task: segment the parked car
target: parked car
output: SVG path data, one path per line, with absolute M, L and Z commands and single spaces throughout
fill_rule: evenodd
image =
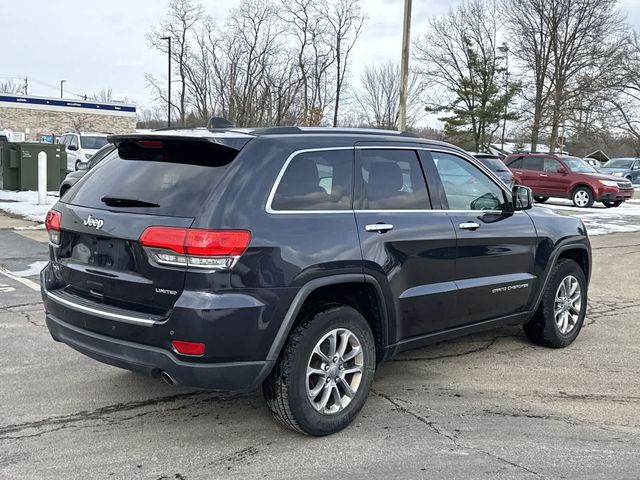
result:
M 65 193 L 74 185 L 90 170 L 96 166 L 111 153 L 115 150 L 115 145 L 108 143 L 94 154 L 88 162 L 80 162 L 78 166 L 78 170 L 68 173 L 59 188 L 59 197 L 62 198 Z
M 78 170 L 80 163 L 88 161 L 97 151 L 108 143 L 106 134 L 96 133 L 66 133 L 60 136 L 59 143 L 65 146 L 67 157 L 67 169 L 70 171 Z
M 599 161 L 593 158 L 589 157 L 584 157 L 583 159 L 584 161 L 595 169 L 599 171 L 599 170 L 602 165 Z
M 537 154 L 514 154 L 507 157 L 505 162 L 512 171 L 517 182 L 532 189 L 536 201 L 541 202 L 547 201 L 549 197 L 568 198 L 572 200 L 575 206 L 583 208 L 591 207 L 594 202 L 601 202 L 607 207 L 617 207 L 627 200 L 633 198 L 634 190 L 630 181 L 609 175 L 602 174 L 579 158 L 565 155 Z
M 46 221 L 50 244 L 50 261 L 40 274 L 47 326 L 53 338 L 101 362 L 159 377 L 167 383 L 208 389 L 247 390 L 262 385 L 264 397 L 275 418 L 290 429 L 313 435 L 327 435 L 346 427 L 356 416 L 367 398 L 377 367 L 399 352 L 484 329 L 521 324 L 532 342 L 551 347 L 566 347 L 575 340 L 584 322 L 591 265 L 590 244 L 584 224 L 576 217 L 555 215 L 544 209 L 532 209 L 531 190 L 518 185 L 511 191 L 477 160 L 452 145 L 390 131 L 284 127 L 260 129 L 173 130 L 108 137 L 118 150 L 90 172 L 49 210 Z
M 487 153 L 468 152 L 493 172 L 495 173 L 498 178 L 504 182 L 507 187 L 512 188 L 514 184 L 514 178 L 512 173 L 499 156 Z
M 640 184 L 640 158 L 616 158 L 608 161 L 604 166 L 600 168 L 601 172 L 618 177 L 622 177 L 630 181 L 635 184 Z

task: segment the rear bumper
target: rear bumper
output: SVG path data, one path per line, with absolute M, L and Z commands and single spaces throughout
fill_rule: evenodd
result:
M 182 361 L 166 350 L 110 337 L 85 330 L 76 326 L 69 324 L 48 313 L 46 319 L 47 326 L 54 340 L 61 342 L 94 359 L 104 363 L 129 370 L 136 371 L 154 377 L 159 377 L 162 371 L 167 372 L 177 384 L 206 389 L 235 390 L 250 390 L 261 384 L 271 370 L 273 362 L 265 361 L 221 363 L 193 363 Z

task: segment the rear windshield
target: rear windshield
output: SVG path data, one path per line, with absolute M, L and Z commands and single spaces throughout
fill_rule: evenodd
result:
M 142 146 L 138 143 L 123 143 L 101 167 L 90 171 L 76 189 L 72 190 L 65 199 L 66 203 L 87 207 L 167 216 L 188 217 L 195 217 L 202 208 L 209 194 L 219 182 L 228 164 L 237 156 L 237 151 L 226 147 L 198 142 L 180 141 L 158 142 L 148 142 L 149 146 Z
M 507 167 L 502 160 L 494 158 L 485 157 L 481 157 L 477 159 L 490 169 L 495 172 L 507 172 L 509 171 Z
M 81 146 L 83 149 L 96 150 L 101 148 L 107 144 L 107 138 L 100 136 L 81 136 L 80 139 Z

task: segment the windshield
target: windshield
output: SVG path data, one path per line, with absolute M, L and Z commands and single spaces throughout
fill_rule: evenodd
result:
M 571 171 L 578 173 L 599 173 L 595 169 L 583 160 L 579 158 L 575 157 L 561 157 L 565 164 L 569 167 Z
M 107 144 L 107 137 L 99 136 L 81 136 L 80 139 L 81 147 L 84 149 L 95 150 L 99 149 Z
M 627 169 L 631 168 L 632 165 L 634 160 L 632 159 L 614 159 L 607 162 L 604 166 L 604 168 L 614 168 Z

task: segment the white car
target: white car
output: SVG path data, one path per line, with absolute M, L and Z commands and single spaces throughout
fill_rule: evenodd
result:
M 97 133 L 84 133 L 66 133 L 60 136 L 59 143 L 64 146 L 67 154 L 67 169 L 71 171 L 78 170 L 79 165 L 88 161 L 94 153 L 107 144 L 107 134 Z

